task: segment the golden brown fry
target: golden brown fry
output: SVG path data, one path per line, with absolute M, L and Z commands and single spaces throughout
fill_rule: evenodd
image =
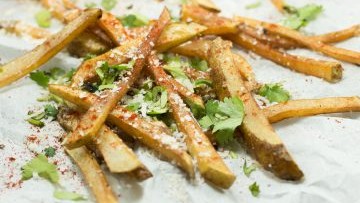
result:
M 164 52 L 170 48 L 177 46 L 191 39 L 192 38 L 197 36 L 207 29 L 206 27 L 195 23 L 171 23 L 165 28 L 156 44 L 155 49 L 160 52 Z
M 191 157 L 187 153 L 186 151 L 182 149 L 176 144 L 176 140 L 170 135 L 167 132 L 162 125 L 159 125 L 155 122 L 151 122 L 144 119 L 133 112 L 129 111 L 122 107 L 116 106 L 106 120 L 117 126 L 127 134 L 133 137 L 150 148 L 158 152 L 166 158 L 181 167 L 184 171 L 188 173 L 190 177 L 194 177 L 194 171 Z M 63 98 L 75 104 L 81 108 L 87 109 L 94 105 L 99 97 L 93 94 L 79 90 L 79 89 L 58 85 L 49 85 L 49 91 L 54 94 Z
M 211 74 L 218 97 L 222 100 L 226 97 L 235 96 L 239 97 L 244 103 L 245 116 L 242 124 L 240 128 L 244 142 L 248 150 L 259 162 L 265 169 L 270 171 L 280 178 L 288 180 L 298 180 L 302 178 L 303 174 L 272 127 L 257 105 L 250 92 L 245 87 L 241 77 L 233 61 L 231 52 L 230 45 L 219 38 L 213 41 L 209 54 L 211 70 Z
M 284 13 L 284 10 L 285 4 L 283 0 L 271 0 L 271 1 L 276 8 L 279 12 Z
M 131 149 L 114 133 L 105 125 L 100 129 L 100 130 L 96 139 L 95 144 L 96 149 L 98 149 L 104 159 L 107 166 L 112 173 L 127 173 L 132 175 L 139 180 L 144 180 L 152 177 L 151 172 L 139 161 L 137 157 Z M 57 119 L 62 127 L 63 127 L 68 131 L 73 131 L 77 125 L 79 121 L 80 114 L 76 111 L 67 110 L 63 108 L 59 112 Z
M 187 56 L 194 57 L 198 57 L 200 58 L 208 61 L 208 56 L 207 54 L 210 47 L 211 40 L 199 39 L 200 40 L 195 40 L 191 41 L 179 46 L 172 49 L 171 48 L 171 52 L 176 53 Z M 238 69 L 243 77 L 246 81 L 246 85 L 249 89 L 250 91 L 253 90 L 257 89 L 259 86 L 255 78 L 255 75 L 251 67 L 245 59 L 239 54 L 237 54 L 233 53 L 233 57 L 235 61 L 235 64 L 240 68 Z
M 274 48 L 278 48 L 291 49 L 299 47 L 302 48 L 304 46 L 291 39 L 284 37 L 262 28 L 256 28 L 242 23 L 239 27 L 239 31 L 244 33 L 259 40 L 264 43 L 268 44 Z M 359 25 L 355 25 L 348 28 L 341 30 L 320 35 L 310 36 L 306 36 L 314 40 L 319 41 L 327 44 L 330 43 L 334 43 L 343 41 L 358 35 L 359 33 Z
M 86 147 L 81 147 L 73 150 L 66 149 L 67 154 L 70 156 L 75 163 L 80 169 L 89 187 L 94 195 L 97 202 L 100 203 L 118 203 L 118 198 L 113 192 L 106 179 L 106 178 L 97 162 L 90 152 L 88 151 Z
M 210 0 L 190 0 L 191 3 L 202 7 L 211 11 L 218 12 L 220 12 L 221 11 L 219 7 L 218 7 Z
M 237 33 L 237 28 L 236 28 L 239 23 L 230 19 L 218 16 L 217 14 L 209 11 L 201 7 L 192 5 L 184 5 L 182 6 L 181 15 L 181 20 L 186 22 L 191 21 L 198 23 L 207 27 L 208 29 L 203 34 L 217 35 L 233 33 Z
M 123 43 L 127 38 L 125 28 L 123 27 L 121 23 L 115 16 L 108 12 L 104 12 L 102 16 L 99 20 L 98 23 L 99 27 L 103 29 L 106 33 L 112 40 L 118 47 L 121 43 Z
M 196 159 L 199 170 L 201 174 L 204 178 L 217 186 L 224 188 L 228 188 L 232 185 L 236 178 L 234 174 L 230 171 L 221 158 L 217 153 L 197 122 L 190 111 L 183 102 L 179 95 L 173 91 L 173 87 L 169 85 L 170 81 L 166 83 L 162 82 L 169 79 L 169 78 L 161 74 L 163 71 L 162 67 L 158 65 L 160 61 L 155 57 L 153 56 L 149 58 L 149 69 L 153 69 L 152 72 L 155 80 L 157 84 L 165 87 L 168 94 L 168 100 L 172 111 L 173 117 L 180 131 L 186 136 L 185 140 L 190 154 Z
M 276 63 L 283 66 L 296 71 L 299 72 L 317 77 L 322 78 L 330 82 L 335 82 L 342 78 L 342 67 L 340 63 L 336 62 L 325 61 L 312 59 L 299 56 L 296 56 L 282 52 L 278 50 L 274 49 L 268 45 L 262 43 L 253 38 L 242 33 L 234 35 L 226 35 L 226 37 L 236 43 L 236 44 L 254 52 L 255 53 Z
M 356 111 L 360 111 L 360 97 L 334 97 L 332 98 L 313 99 L 295 100 L 291 100 L 284 103 L 280 103 L 272 106 L 267 107 L 262 110 L 264 114 L 272 124 L 273 123 L 289 118 L 309 116 L 314 115 L 331 113 L 335 113 Z
M 124 78 L 120 81 L 115 83 L 116 87 L 114 91 L 114 89 L 106 90 L 102 92 L 100 97 L 95 104 L 95 105 L 88 109 L 86 113 L 81 117 L 81 121 L 78 125 L 74 132 L 64 140 L 65 145 L 69 148 L 75 148 L 81 146 L 90 142 L 95 136 L 105 121 L 107 116 L 116 105 L 119 100 L 123 97 L 131 86 L 139 76 L 145 63 L 147 58 L 165 26 L 170 22 L 170 15 L 167 9 L 165 8 L 159 19 L 153 26 L 147 37 L 145 39 L 132 57 L 136 59 L 133 67 L 130 74 Z
M 262 27 L 272 32 L 282 36 L 287 37 L 306 47 L 318 52 L 320 52 L 333 58 L 351 63 L 358 64 L 360 65 L 360 53 L 353 51 L 340 48 L 325 44 L 312 38 L 305 36 L 298 32 L 289 28 L 275 24 L 265 22 L 247 18 L 241 17 L 236 17 L 236 22 L 247 24 L 253 27 Z
M 36 69 L 43 64 L 60 51 L 92 23 L 94 23 L 101 15 L 101 10 L 97 9 L 92 9 L 83 13 L 83 14 L 68 25 L 61 31 L 58 33 L 53 35 L 49 38 L 42 44 L 36 47 L 36 48 L 22 56 L 19 57 L 0 67 L 1 70 L 0 75 L 0 87 L 7 85 L 17 80 L 26 75 L 30 72 Z

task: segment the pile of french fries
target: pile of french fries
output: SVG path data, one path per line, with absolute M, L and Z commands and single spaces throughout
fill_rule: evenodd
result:
M 167 52 L 192 57 L 198 57 L 207 61 L 212 71 L 204 72 L 189 68 L 185 71 L 189 78 L 211 80 L 214 86 L 212 91 L 219 100 L 234 96 L 238 97 L 244 102 L 245 118 L 235 133 L 247 150 L 263 167 L 281 179 L 296 181 L 303 178 L 303 173 L 270 124 L 284 119 L 328 113 L 360 111 L 360 97 L 352 97 L 294 100 L 263 108 L 258 107 L 252 93 L 260 87 L 251 67 L 241 55 L 232 52 L 232 42 L 276 63 L 301 73 L 318 77 L 330 82 L 335 82 L 341 79 L 343 70 L 340 62 L 319 60 L 288 54 L 283 50 L 301 47 L 313 50 L 342 61 L 360 64 L 360 53 L 335 47 L 329 44 L 351 38 L 359 32 L 359 26 L 319 36 L 306 36 L 296 31 L 278 25 L 242 17 L 228 18 L 222 17 L 217 13 L 221 10 L 210 1 L 198 0 L 182 6 L 180 22 L 172 22 L 169 12 L 165 7 L 158 19 L 141 28 L 125 28 L 117 18 L 110 13 L 95 9 L 82 10 L 68 0 L 57 1 L 49 0 L 41 0 L 42 4 L 51 10 L 54 16 L 66 24 L 63 30 L 49 37 L 45 42 L 26 54 L 2 66 L 0 76 L 0 87 L 6 86 L 38 68 L 66 46 L 73 47 L 82 53 L 101 54 L 82 63 L 78 68 L 69 86 L 51 84 L 48 88 L 50 92 L 75 105 L 70 107 L 62 107 L 57 120 L 70 133 L 62 140 L 66 151 L 83 173 L 84 177 L 98 202 L 117 202 L 118 198 L 114 194 L 91 151 L 99 151 L 111 173 L 126 173 L 141 181 L 154 176 L 134 153 L 108 125 L 115 126 L 128 135 L 159 154 L 182 169 L 191 178 L 195 178 L 195 169 L 210 183 L 224 189 L 230 188 L 237 178 L 224 162 L 215 149 L 209 133 L 203 131 L 188 107 L 195 105 L 199 108 L 205 109 L 202 97 L 210 92 L 196 94 L 167 74 L 159 60 L 157 54 Z M 151 76 L 156 84 L 165 88 L 168 99 L 168 104 L 178 129 L 185 135 L 186 149 L 179 147 L 165 123 L 146 119 L 118 104 L 134 84 L 142 78 Z M 104 90 L 97 94 L 84 91 L 81 86 L 87 82 L 99 80 L 96 73 L 97 64 L 105 61 L 110 65 L 116 65 L 133 62 L 133 68 L 118 81 L 114 81 L 116 88 Z

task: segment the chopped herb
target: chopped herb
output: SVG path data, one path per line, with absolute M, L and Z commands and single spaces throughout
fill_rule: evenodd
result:
M 35 18 L 38 25 L 43 28 L 49 28 L 51 25 L 51 12 L 47 10 L 42 10 L 40 11 L 35 14 Z
M 206 61 L 198 58 L 196 57 L 192 58 L 190 60 L 190 65 L 194 68 L 201 71 L 206 71 L 208 70 L 208 66 Z
M 117 0 L 102 0 L 101 5 L 105 10 L 109 11 L 113 9 L 116 5 L 117 4 Z
M 260 192 L 259 185 L 255 182 L 249 186 L 249 189 L 251 193 L 254 197 L 258 197 L 258 196 Z
M 210 87 L 212 86 L 212 82 L 211 80 L 203 79 L 198 79 L 194 81 L 194 84 L 195 88 L 202 87 L 210 86 Z
M 39 176 L 48 180 L 53 183 L 58 183 L 59 181 L 59 175 L 57 170 L 56 165 L 49 163 L 48 160 L 45 155 L 41 154 L 39 154 L 34 158 L 22 167 L 22 180 L 28 180 L 32 178 L 33 177 L 33 173 L 37 173 Z
M 229 153 L 230 158 L 235 159 L 239 158 L 238 157 L 238 156 L 235 152 L 231 151 Z
M 96 3 L 92 2 L 87 2 L 86 4 L 85 2 L 85 7 L 88 8 L 93 8 L 97 6 Z
M 53 101 L 58 104 L 64 104 L 64 100 L 60 97 L 57 96 L 53 94 L 49 94 L 43 97 L 38 98 L 37 101 L 42 102 L 48 102 Z
M 256 170 L 256 165 L 254 164 L 250 164 L 252 165 L 248 166 L 247 165 L 246 159 L 243 166 L 243 171 L 246 176 L 249 177 L 252 172 Z
M 88 53 L 84 56 L 83 61 L 86 61 L 93 58 L 97 56 L 97 55 L 89 53 Z
M 135 27 L 139 27 L 147 25 L 149 22 L 149 20 L 145 17 L 139 14 L 130 14 L 128 15 L 127 15 L 120 17 L 120 19 L 122 23 L 125 27 L 131 27 L 129 28 Z
M 284 102 L 289 100 L 290 99 L 290 95 L 288 91 L 283 88 L 281 84 L 277 83 L 273 84 L 266 84 L 261 87 L 258 92 L 259 94 L 260 95 L 267 98 L 270 102 Z
M 54 106 L 50 104 L 48 104 L 44 106 L 44 110 L 46 117 L 51 117 L 56 118 L 56 117 L 58 113 L 58 109 Z
M 39 85 L 45 88 L 47 87 L 50 80 L 50 77 L 47 75 L 46 75 L 44 71 L 38 71 L 34 72 L 31 72 L 30 75 L 30 79 L 31 79 L 37 83 Z
M 54 197 L 60 200 L 68 200 L 77 201 L 86 200 L 86 198 L 82 197 L 84 196 L 73 192 L 64 191 L 56 190 L 55 190 L 53 194 Z
M 254 9 L 259 7 L 260 5 L 261 7 L 261 2 L 259 1 L 251 4 L 249 4 L 244 8 L 249 9 Z
M 149 90 L 141 89 L 133 98 L 133 99 L 128 101 L 127 104 L 126 108 L 129 110 L 134 111 L 138 111 L 142 114 L 146 114 L 152 116 L 156 116 L 168 112 L 168 107 L 167 103 L 168 101 L 167 96 L 167 92 L 165 88 L 160 86 L 156 86 Z
M 177 81 L 183 85 L 187 88 L 192 92 L 194 92 L 194 87 L 190 79 L 187 77 L 182 68 L 185 65 L 183 61 L 182 63 L 180 56 L 166 55 L 165 56 L 166 65 L 162 67 L 175 78 L 176 82 Z
M 53 157 L 55 154 L 55 148 L 51 147 L 48 147 L 44 149 L 45 155 L 47 157 Z
M 285 11 L 287 11 L 289 15 L 288 16 L 282 23 L 285 26 L 289 27 L 289 28 L 297 30 L 307 25 L 309 21 L 315 20 L 318 15 L 323 11 L 323 7 L 320 5 L 312 4 L 308 4 L 300 8 L 297 8 L 289 5 L 285 6 Z
M 233 135 L 236 128 L 242 123 L 244 115 L 244 111 L 243 102 L 237 97 L 232 97 L 230 98 L 225 98 L 223 102 L 212 100 L 208 101 L 205 106 L 206 116 L 202 117 L 199 122 L 202 127 L 206 129 L 208 128 L 212 128 L 212 132 L 215 133 L 215 137 L 217 141 L 220 145 L 225 145 L 233 140 Z
M 105 62 L 98 68 L 96 68 L 96 72 L 99 77 L 100 77 L 101 83 L 99 86 L 99 90 L 107 89 L 111 89 L 117 86 L 113 85 L 113 84 L 115 81 L 120 75 L 124 70 L 129 70 L 133 67 L 134 63 L 134 61 L 130 61 L 130 62 L 126 64 L 114 65 L 111 66 L 107 63 L 109 62 Z
M 43 126 L 45 125 L 42 121 L 31 118 L 27 119 L 27 120 L 30 124 L 41 128 L 41 127 L 45 127 Z

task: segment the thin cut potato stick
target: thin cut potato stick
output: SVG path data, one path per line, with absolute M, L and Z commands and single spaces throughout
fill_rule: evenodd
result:
M 269 45 L 275 48 L 293 49 L 294 48 L 301 47 L 299 48 L 305 47 L 301 44 L 300 44 L 293 40 L 283 36 L 279 36 L 279 35 L 265 29 L 254 27 L 244 24 L 239 25 L 239 31 L 251 36 L 265 43 L 269 43 Z M 359 35 L 360 28 L 359 25 L 355 25 L 348 28 L 341 30 L 324 34 L 311 36 L 306 36 L 312 39 L 318 41 L 328 44 L 333 43 L 344 41 L 351 38 Z
M 253 27 L 263 27 L 268 30 L 272 32 L 289 38 L 306 47 L 318 52 L 320 52 L 333 58 L 347 62 L 356 64 L 360 64 L 360 53 L 358 52 L 340 48 L 325 44 L 309 37 L 305 36 L 298 32 L 289 28 L 279 25 L 256 20 L 242 17 L 237 17 L 234 19 L 240 23 L 244 23 L 252 26 Z
M 107 166 L 112 173 L 127 173 L 132 174 L 139 180 L 144 180 L 153 176 L 139 160 L 133 151 L 114 133 L 105 125 L 100 129 L 97 138 L 95 142 L 95 146 L 99 151 L 104 159 Z M 62 108 L 59 112 L 57 119 L 62 127 L 69 131 L 73 131 L 79 121 L 80 114 L 76 111 L 70 111 L 72 110 Z
M 176 141 L 172 136 L 168 134 L 164 127 L 159 125 L 155 122 L 148 121 L 137 115 L 136 113 L 129 111 L 122 107 L 116 106 L 107 118 L 107 121 L 117 126 L 123 131 L 136 139 L 145 145 L 159 153 L 166 158 L 181 167 L 184 171 L 188 173 L 190 177 L 194 177 L 194 170 L 192 160 L 185 150 L 181 149 L 176 143 Z M 94 105 L 99 97 L 93 94 L 74 88 L 58 85 L 49 85 L 49 90 L 50 92 L 71 102 L 83 109 L 87 109 Z
M 212 0 L 190 0 L 191 3 L 197 5 L 198 5 L 204 8 L 215 12 L 219 12 L 221 11 L 219 7 L 218 8 Z
M 118 198 L 113 192 L 109 184 L 106 179 L 106 178 L 99 165 L 95 159 L 86 147 L 81 147 L 79 148 L 70 150 L 68 149 L 65 150 L 66 152 L 80 169 L 89 187 L 94 195 L 97 202 L 100 203 L 118 203 Z
M 200 58 L 208 61 L 208 54 L 207 54 L 210 47 L 211 40 L 199 39 L 198 40 L 194 40 L 183 44 L 170 50 L 171 52 L 176 53 L 187 56 L 194 57 L 198 57 Z M 233 53 L 233 55 L 235 62 L 239 68 L 240 73 L 247 82 L 248 86 L 251 90 L 255 89 L 259 86 L 255 79 L 255 75 L 251 67 L 248 63 L 241 55 Z
M 156 44 L 155 49 L 159 52 L 163 52 L 169 49 L 170 48 L 177 46 L 191 39 L 192 38 L 197 36 L 207 29 L 206 27 L 195 23 L 171 23 L 165 28 Z
M 237 26 L 239 23 L 230 19 L 218 16 L 217 14 L 209 11 L 201 7 L 192 5 L 183 5 L 181 11 L 181 20 L 187 22 L 189 21 L 193 21 L 202 25 L 206 26 L 208 29 L 203 33 L 206 34 L 214 35 L 223 34 L 236 33 L 237 31 Z
M 333 98 L 312 99 L 296 100 L 292 100 L 282 103 L 267 107 L 262 110 L 264 114 L 272 124 L 288 118 L 301 117 L 321 114 L 334 113 L 347 112 L 356 111 L 360 111 L 360 97 L 335 97 Z
M 123 27 L 121 23 L 115 16 L 108 12 L 104 12 L 102 17 L 99 19 L 98 23 L 99 27 L 101 27 L 112 40 L 118 47 L 121 43 L 127 39 L 126 34 L 125 28 Z
M 245 87 L 241 77 L 233 61 L 231 51 L 231 46 L 229 43 L 225 43 L 222 39 L 218 38 L 213 42 L 209 52 L 211 72 L 211 76 L 218 96 L 222 101 L 225 97 L 238 96 L 244 103 L 245 116 L 243 122 L 240 127 L 240 129 L 244 143 L 248 150 L 265 169 L 270 171 L 280 178 L 288 180 L 300 180 L 304 175 L 289 153 L 281 140 L 257 105 L 251 94 Z
M 234 174 L 230 171 L 221 158 L 217 153 L 197 122 L 190 111 L 183 102 L 179 95 L 173 91 L 169 81 L 166 83 L 162 82 L 169 79 L 169 78 L 161 74 L 162 70 L 152 70 L 154 78 L 157 84 L 165 87 L 168 94 L 168 99 L 172 112 L 173 117 L 179 129 L 185 136 L 185 140 L 190 154 L 196 159 L 199 170 L 201 174 L 204 178 L 217 186 L 224 188 L 228 188 L 232 185 L 236 178 Z M 149 57 L 149 69 L 162 69 L 157 58 L 154 56 Z
M 238 45 L 252 51 L 257 54 L 287 68 L 309 75 L 324 79 L 330 82 L 335 82 L 342 78 L 342 67 L 340 63 L 336 62 L 324 61 L 307 58 L 299 56 L 296 56 L 282 52 L 278 50 L 274 49 L 268 45 L 262 43 L 253 38 L 242 33 L 234 35 L 226 35 L 226 37 L 234 42 Z
M 43 43 L 24 55 L 19 57 L 0 67 L 0 87 L 5 86 L 21 78 L 39 67 L 60 51 L 91 24 L 95 22 L 101 15 L 101 10 L 97 9 L 90 9 L 85 12 L 72 22 L 66 26 L 58 33 L 53 35 L 49 38 Z
M 170 19 L 170 15 L 167 9 L 165 8 L 159 19 L 153 26 L 151 30 L 145 40 L 141 45 L 133 57 L 136 58 L 134 65 L 129 75 L 118 82 L 116 82 L 116 86 L 115 90 L 106 90 L 102 92 L 100 97 L 97 101 L 95 105 L 88 109 L 86 113 L 81 117 L 81 121 L 74 132 L 64 140 L 65 145 L 69 148 L 75 148 L 83 145 L 90 142 L 94 138 L 104 122 L 105 122 L 107 116 L 116 105 L 116 104 L 128 90 L 135 81 L 139 76 L 145 63 L 147 58 L 165 26 L 169 23 Z

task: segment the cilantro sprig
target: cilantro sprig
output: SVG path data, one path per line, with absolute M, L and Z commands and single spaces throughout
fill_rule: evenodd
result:
M 289 92 L 283 88 L 281 84 L 277 83 L 273 83 L 275 84 L 266 84 L 261 87 L 258 92 L 258 94 L 266 98 L 271 102 L 284 102 L 289 100 L 290 98 L 291 97 Z
M 226 145 L 234 139 L 233 135 L 236 128 L 241 125 L 244 117 L 244 109 L 243 102 L 237 97 L 233 97 L 229 98 L 225 98 L 223 102 L 212 100 L 208 101 L 205 106 L 206 116 L 200 119 L 199 123 L 203 128 L 208 129 L 212 129 L 212 134 L 213 132 L 217 141 L 220 145 Z
M 58 113 L 58 109 L 54 106 L 50 104 L 48 104 L 44 106 L 44 110 L 42 112 L 34 113 L 30 113 L 30 117 L 27 120 L 29 123 L 35 126 L 40 127 L 44 127 L 45 124 L 44 123 L 42 120 L 51 117 L 54 119 L 55 119 Z
M 297 30 L 307 25 L 310 21 L 315 20 L 318 15 L 323 11 L 323 7 L 320 5 L 312 4 L 308 4 L 300 8 L 298 8 L 288 5 L 285 6 L 285 10 L 288 14 L 288 16 L 282 23 L 284 26 Z
M 98 87 L 99 90 L 107 89 L 111 89 L 115 87 L 115 86 L 114 82 L 118 79 L 123 71 L 125 71 L 130 70 L 133 66 L 135 62 L 133 61 L 128 62 L 130 63 L 125 64 L 113 65 L 109 65 L 108 62 L 104 62 L 100 67 L 96 68 L 96 72 L 100 79 L 100 84 Z
M 40 70 L 33 72 L 30 73 L 30 79 L 34 81 L 40 86 L 47 88 L 48 84 L 65 84 L 69 82 L 70 81 L 75 70 L 74 69 L 67 71 L 57 67 L 55 67 L 47 71 L 40 71 Z
M 164 70 L 165 70 L 171 74 L 174 78 L 177 81 L 183 85 L 192 92 L 194 92 L 194 85 L 189 78 L 188 78 L 183 69 L 184 66 L 187 65 L 186 61 L 182 61 L 179 55 L 165 55 L 164 60 L 167 63 L 163 66 Z
M 149 22 L 149 21 L 145 16 L 138 14 L 128 14 L 130 15 L 125 15 L 119 18 L 122 24 L 126 27 L 132 28 L 135 27 L 139 27 L 147 25 Z

